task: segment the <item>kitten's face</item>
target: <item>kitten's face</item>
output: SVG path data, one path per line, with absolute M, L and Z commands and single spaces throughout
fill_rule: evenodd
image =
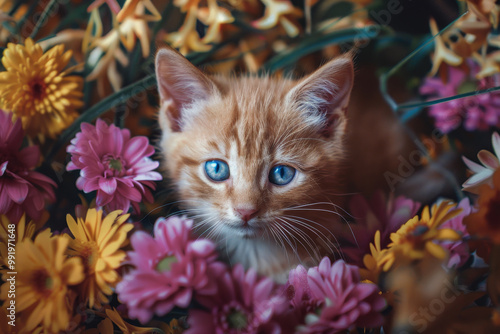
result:
M 279 235 L 293 234 L 300 235 L 322 230 L 312 220 L 316 203 L 335 202 L 331 194 L 342 192 L 338 182 L 344 155 L 342 140 L 346 124 L 345 109 L 352 83 L 352 66 L 350 61 L 344 58 L 328 64 L 311 76 L 299 82 L 290 80 L 269 78 L 208 78 L 172 50 L 161 50 L 157 57 L 157 72 L 162 105 L 159 117 L 163 132 L 161 145 L 169 175 L 177 187 L 183 206 L 191 211 L 201 231 L 213 237 L 250 239 L 273 238 Z

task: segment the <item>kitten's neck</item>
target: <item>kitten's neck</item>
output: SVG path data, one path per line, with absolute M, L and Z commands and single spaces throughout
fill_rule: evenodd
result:
M 240 263 L 246 268 L 256 268 L 260 274 L 272 277 L 276 282 L 285 283 L 288 277 L 289 270 L 296 267 L 299 263 L 298 259 L 295 255 L 289 254 L 281 247 L 270 241 L 265 239 L 254 239 L 234 238 L 222 244 L 219 254 L 229 263 L 233 265 Z

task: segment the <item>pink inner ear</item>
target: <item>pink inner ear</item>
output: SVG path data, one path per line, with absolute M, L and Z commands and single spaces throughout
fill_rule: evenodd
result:
M 183 122 L 183 110 L 196 101 L 207 99 L 214 89 L 214 86 L 209 78 L 194 66 L 185 58 L 174 50 L 170 49 L 161 49 L 156 56 L 156 72 L 161 103 L 169 103 L 170 105 L 164 110 L 170 122 L 172 131 L 181 131 L 181 119 Z
M 342 117 L 342 113 L 346 110 L 352 88 L 354 74 L 352 60 L 348 58 L 335 59 L 326 64 L 301 82 L 294 90 L 295 98 L 299 105 L 304 106 L 308 113 L 312 112 L 318 114 L 326 119 L 326 125 L 321 129 L 321 134 L 327 137 L 331 136 L 333 130 L 338 124 Z

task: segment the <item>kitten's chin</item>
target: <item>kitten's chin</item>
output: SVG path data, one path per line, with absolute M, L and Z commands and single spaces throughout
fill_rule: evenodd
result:
M 253 227 L 248 226 L 240 227 L 233 227 L 233 226 L 229 229 L 236 235 L 241 238 L 246 239 L 254 239 L 259 237 L 262 233 L 261 229 L 260 229 Z

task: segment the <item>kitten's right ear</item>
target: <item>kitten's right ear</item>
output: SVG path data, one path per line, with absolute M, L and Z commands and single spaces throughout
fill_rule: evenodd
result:
M 159 93 L 160 98 L 161 112 L 166 113 L 171 131 L 181 131 L 187 117 L 192 116 L 185 113 L 193 103 L 205 100 L 213 93 L 216 88 L 212 81 L 192 64 L 183 56 L 173 49 L 165 48 L 157 52 L 155 63 L 156 67 L 156 74 Z M 165 125 L 161 124 L 162 128 Z

